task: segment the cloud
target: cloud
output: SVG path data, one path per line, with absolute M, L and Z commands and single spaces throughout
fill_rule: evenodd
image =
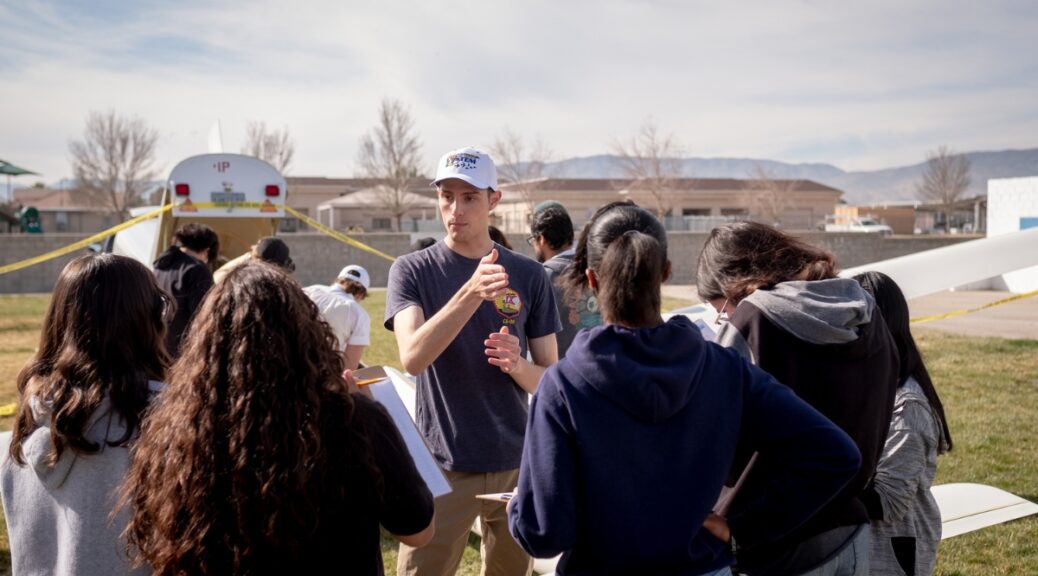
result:
M 293 174 L 351 176 L 358 139 L 373 126 L 378 102 L 387 95 L 405 102 L 414 114 L 429 164 L 444 150 L 467 144 L 489 145 L 505 125 L 530 137 L 538 133 L 560 157 L 606 153 L 612 140 L 632 135 L 649 115 L 678 136 L 690 154 L 827 162 L 852 170 L 915 163 L 940 143 L 960 149 L 1035 147 L 1038 64 L 1031 48 L 1038 10 L 1032 3 L 947 1 L 846 3 L 803 1 L 719 3 L 712 2 L 550 1 L 457 3 L 390 0 L 381 3 L 260 1 L 249 3 L 185 0 L 177 2 L 36 2 L 0 8 L 0 105 L 8 113 L 0 138 L 0 156 L 44 173 L 49 181 L 70 174 L 66 143 L 80 134 L 88 111 L 109 109 L 142 117 L 161 132 L 160 161 L 167 169 L 183 157 L 205 151 L 207 128 L 221 118 L 228 150 L 236 150 L 250 119 L 289 129 L 298 146 Z

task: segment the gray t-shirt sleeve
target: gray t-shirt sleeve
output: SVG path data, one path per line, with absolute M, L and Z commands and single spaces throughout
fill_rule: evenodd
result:
M 410 306 L 422 306 L 415 275 L 410 260 L 402 257 L 395 260 L 390 269 L 388 281 L 385 311 L 384 325 L 387 330 L 394 331 L 393 321 L 396 314 Z

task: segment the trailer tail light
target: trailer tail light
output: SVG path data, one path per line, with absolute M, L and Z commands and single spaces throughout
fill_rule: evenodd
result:
M 190 186 L 185 183 L 175 184 L 175 194 L 178 196 L 190 196 Z
M 275 197 L 280 195 L 280 190 L 279 186 L 275 185 L 267 185 L 265 188 L 265 195 L 268 197 Z

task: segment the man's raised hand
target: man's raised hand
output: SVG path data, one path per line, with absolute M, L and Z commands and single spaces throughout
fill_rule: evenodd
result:
M 503 266 L 496 263 L 498 258 L 498 251 L 494 247 L 488 255 L 483 257 L 468 283 L 470 292 L 485 300 L 493 300 L 502 294 L 508 287 L 508 275 Z

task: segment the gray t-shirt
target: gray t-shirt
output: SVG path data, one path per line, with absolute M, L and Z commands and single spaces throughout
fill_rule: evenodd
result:
M 572 263 L 574 258 L 574 250 L 567 250 L 544 262 L 543 267 L 552 285 L 562 324 L 562 331 L 557 334 L 558 350 L 560 359 L 564 356 L 579 330 L 596 326 L 603 324 L 597 300 L 589 290 L 574 302 L 569 301 L 566 297 L 564 288 L 560 282 L 562 275 Z
M 510 291 L 494 302 L 484 301 L 441 355 L 417 377 L 417 423 L 433 454 L 445 469 L 466 472 L 494 472 L 519 468 L 528 408 L 527 394 L 506 374 L 487 362 L 484 340 L 507 324 L 510 333 L 519 337 L 523 357 L 527 352 L 527 340 L 552 334 L 561 329 L 552 290 L 541 264 L 495 244 L 499 254 L 498 263 L 508 272 Z M 479 259 L 470 259 L 457 254 L 441 241 L 427 249 L 401 256 L 390 268 L 385 316 L 385 328 L 393 330 L 393 317 L 408 306 L 420 306 L 427 320 L 439 311 L 462 287 L 479 265 Z

